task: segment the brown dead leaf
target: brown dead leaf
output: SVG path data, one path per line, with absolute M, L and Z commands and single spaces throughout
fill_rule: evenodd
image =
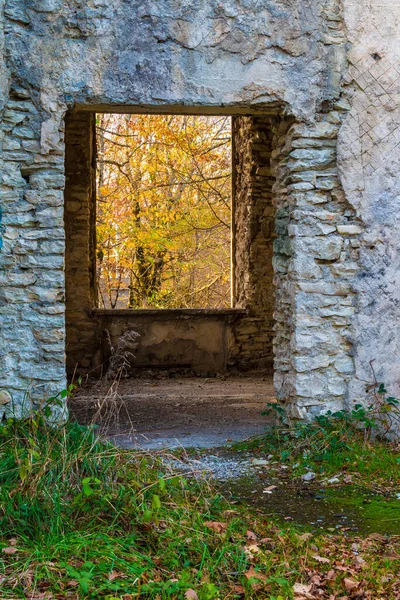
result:
M 324 564 L 328 564 L 330 563 L 330 559 L 316 555 L 313 555 L 313 558 L 318 562 Z
M 300 583 L 295 583 L 293 587 L 293 590 L 295 594 L 303 596 L 308 599 L 313 599 L 314 597 L 311 593 L 312 588 L 312 584 L 309 585 Z
M 261 581 L 265 582 L 267 578 L 266 575 L 263 574 L 256 571 L 253 566 L 250 566 L 249 570 L 245 573 L 245 577 L 248 579 L 255 578 L 260 580 Z
M 311 578 L 310 583 L 318 587 L 324 585 L 323 581 L 320 575 L 316 574 L 314 574 Z
M 400 560 L 400 554 L 398 554 L 394 552 L 391 553 L 383 555 L 383 558 L 389 560 Z
M 184 598 L 187 600 L 198 600 L 198 596 L 196 592 L 192 589 L 188 589 L 185 593 L 185 594 Z
M 361 583 L 352 578 L 344 578 L 344 582 L 346 591 L 353 591 L 359 588 L 360 584 Z
M 13 547 L 5 547 L 7 548 L 3 548 L 2 551 L 4 554 L 11 555 L 16 553 L 17 552 L 17 548 Z
M 108 576 L 108 580 L 111 581 L 112 581 L 118 578 L 124 577 L 125 574 L 122 572 L 112 571 Z
M 357 567 L 363 567 L 367 564 L 365 560 L 360 556 L 356 556 L 354 559 L 354 561 Z M 400 556 L 399 557 L 400 559 Z
M 68 587 L 75 587 L 79 586 L 79 582 L 77 580 L 73 579 L 67 582 L 67 584 Z
M 233 585 L 232 584 L 231 589 L 235 594 L 243 595 L 245 594 L 245 590 L 243 586 L 239 585 Z
M 256 542 L 257 541 L 257 537 L 255 533 L 249 530 L 248 529 L 246 533 L 248 541 L 252 541 Z
M 9 545 L 12 546 L 16 546 L 17 544 L 17 539 L 15 538 L 11 538 L 9 541 Z
M 387 543 L 388 541 L 387 537 L 378 533 L 373 533 L 368 536 L 368 539 L 375 540 L 373 541 L 378 541 L 382 543 Z
M 271 485 L 269 486 L 263 490 L 263 493 L 267 493 L 271 492 L 276 489 L 277 489 L 278 486 L 275 485 Z
M 227 523 L 219 522 L 205 522 L 204 525 L 209 528 L 218 533 L 222 533 L 227 529 L 228 525 Z

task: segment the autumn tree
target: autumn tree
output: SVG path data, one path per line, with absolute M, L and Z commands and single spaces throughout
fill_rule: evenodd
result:
M 97 150 L 98 154 L 97 189 L 97 269 L 100 304 L 106 307 L 224 307 L 230 304 L 231 135 L 229 117 L 138 115 L 113 115 L 97 116 Z

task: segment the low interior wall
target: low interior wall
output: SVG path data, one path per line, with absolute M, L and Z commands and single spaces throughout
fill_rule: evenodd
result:
M 139 343 L 131 362 L 133 367 L 156 369 L 188 369 L 197 375 L 204 376 L 225 372 L 235 346 L 235 342 L 232 331 L 236 322 L 244 316 L 245 311 L 230 309 L 174 309 L 161 311 L 148 309 L 142 310 L 103 310 L 99 309 L 94 311 L 94 318 L 98 320 L 99 331 L 102 338 L 101 353 L 98 357 L 99 364 L 106 368 L 111 351 L 110 344 L 115 348 L 120 338 L 128 331 L 135 331 L 140 334 Z

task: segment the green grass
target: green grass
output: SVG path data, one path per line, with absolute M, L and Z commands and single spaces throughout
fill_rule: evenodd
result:
M 293 586 L 297 584 L 311 585 L 336 598 L 346 596 L 346 578 L 355 579 L 360 589 L 372 592 L 371 598 L 394 599 L 397 595 L 395 574 L 400 565 L 398 539 L 368 539 L 360 542 L 360 554 L 365 562 L 356 565 L 352 537 L 305 534 L 289 526 L 278 525 L 269 517 L 253 508 L 230 505 L 209 484 L 186 479 L 171 471 L 161 455 L 120 450 L 97 439 L 95 430 L 70 423 L 58 428 L 46 426 L 41 417 L 23 421 L 10 420 L 0 428 L 0 542 L 2 562 L 0 568 L 0 597 L 5 599 L 22 598 L 46 598 L 171 599 L 196 598 L 200 600 L 233 598 L 280 600 L 296 597 Z
M 275 462 L 284 463 L 292 468 L 291 472 L 293 476 L 299 476 L 310 469 L 320 478 L 328 478 L 338 474 L 351 475 L 354 482 L 379 489 L 400 491 L 400 445 L 383 438 L 371 440 L 364 436 L 363 432 L 347 422 L 333 418 L 307 424 L 300 424 L 290 431 L 274 428 L 268 431 L 264 437 L 234 445 L 234 449 L 249 451 L 260 457 L 272 454 Z

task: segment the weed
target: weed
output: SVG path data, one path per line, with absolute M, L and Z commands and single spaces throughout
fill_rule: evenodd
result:
M 111 355 L 109 361 L 109 365 L 106 376 L 106 380 L 118 380 L 122 377 L 127 377 L 131 368 L 131 360 L 135 358 L 134 352 L 138 348 L 140 334 L 133 330 L 129 330 L 119 337 L 116 346 L 113 346 L 109 332 L 106 328 L 104 331 L 109 347 Z
M 363 562 L 354 563 L 353 540 L 335 536 L 316 536 L 301 534 L 294 528 L 275 524 L 271 518 L 253 509 L 230 504 L 207 482 L 187 479 L 169 467 L 165 454 L 123 451 L 98 438 L 96 427 L 84 427 L 70 422 L 57 427 L 48 425 L 43 411 L 34 411 L 28 420 L 8 419 L 0 430 L 0 541 L 2 561 L 0 565 L 0 598 L 72 598 L 76 600 L 94 598 L 129 600 L 134 598 L 159 600 L 191 598 L 200 600 L 251 599 L 281 600 L 296 597 L 296 589 L 307 589 L 309 596 L 325 593 L 334 597 L 344 596 L 350 584 L 367 598 L 395 599 L 400 590 L 394 574 L 400 563 L 398 540 L 367 539 L 360 552 Z M 300 431 L 297 438 L 280 434 L 283 451 L 288 451 L 288 444 L 303 444 L 305 432 Z M 326 449 L 326 438 L 322 443 L 314 432 L 316 442 Z M 346 439 L 343 454 L 351 445 L 351 439 Z M 381 547 L 390 559 L 383 561 Z M 326 427 L 327 434 L 332 442 L 333 433 Z
M 397 491 L 400 484 L 400 448 L 397 437 L 388 435 L 397 421 L 399 414 L 399 404 L 397 400 L 387 395 L 384 385 L 379 385 L 376 391 L 377 401 L 366 406 L 358 404 L 351 410 L 344 410 L 333 413 L 329 411 L 325 414 L 317 417 L 311 423 L 297 422 L 290 428 L 279 426 L 270 428 L 262 438 L 234 446 L 238 449 L 246 449 L 258 453 L 272 453 L 275 460 L 292 464 L 293 474 L 298 475 L 308 470 L 327 477 L 337 473 L 348 474 L 380 491 L 389 489 Z M 271 403 L 267 408 L 265 415 L 275 411 L 280 418 L 284 413 L 284 408 Z

